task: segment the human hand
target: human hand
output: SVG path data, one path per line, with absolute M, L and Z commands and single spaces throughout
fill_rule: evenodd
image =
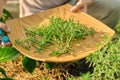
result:
M 7 26 L 7 25 L 1 22 L 0 23 L 0 28 L 4 31 L 8 33 L 10 33 L 10 30 Z
M 3 32 L 4 31 L 8 33 L 10 33 L 10 31 L 8 27 L 7 28 L 6 24 L 0 22 L 0 43 L 1 41 L 0 46 L 4 46 L 2 47 L 7 46 L 11 46 L 12 45 L 10 41 L 9 40 L 8 36 L 2 36 Z
M 11 42 L 7 42 L 9 41 L 9 38 L 6 36 L 2 36 L 3 31 L 7 32 L 8 34 L 10 32 L 9 28 L 6 26 L 7 25 L 1 22 L 0 23 L 0 41 L 1 39 L 0 43 L 1 41 L 0 46 L 11 46 Z M 0 0 L 0 16 L 2 14 L 3 8 L 7 1 L 8 0 Z M 5 40 L 7 41 L 4 41 Z M 2 44 L 1 45 L 1 43 L 2 43 Z
M 75 6 L 74 5 L 71 9 L 72 12 L 78 12 L 76 11 L 80 10 L 87 13 L 87 10 L 88 6 L 92 5 L 96 0 L 78 0 L 78 1 Z

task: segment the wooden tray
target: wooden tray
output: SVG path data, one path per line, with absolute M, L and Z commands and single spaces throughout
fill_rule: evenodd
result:
M 80 11 L 76 13 L 72 13 L 70 10 L 71 6 L 68 4 L 61 6 L 56 8 L 50 9 L 43 12 L 37 13 L 33 15 L 21 18 L 10 20 L 6 23 L 9 28 L 10 26 L 11 33 L 9 34 L 8 35 L 14 47 L 24 55 L 30 58 L 41 61 L 52 62 L 65 62 L 78 60 L 86 57 L 98 50 L 102 48 L 105 44 L 107 44 L 110 39 L 114 34 L 115 32 L 107 26 L 94 18 L 85 13 Z M 60 18 L 67 19 L 72 18 L 75 20 L 73 21 L 78 21 L 83 24 L 87 25 L 89 27 L 93 27 L 96 32 L 96 34 L 92 37 L 88 37 L 84 40 L 80 41 L 81 42 L 80 45 L 75 44 L 73 45 L 73 49 L 75 49 L 73 54 L 67 53 L 68 54 L 64 54 L 58 57 L 56 56 L 50 56 L 46 53 L 50 51 L 51 50 L 47 50 L 43 52 L 45 53 L 35 53 L 33 49 L 29 50 L 27 50 L 21 47 L 22 46 L 15 45 L 15 40 L 22 39 L 26 38 L 25 37 L 25 33 L 24 28 L 31 26 L 45 24 L 43 23 L 48 23 L 48 18 L 52 16 L 57 17 L 62 17 Z M 105 35 L 108 37 L 105 41 L 103 37 L 101 36 Z M 102 44 L 98 46 L 99 43 L 101 43 Z

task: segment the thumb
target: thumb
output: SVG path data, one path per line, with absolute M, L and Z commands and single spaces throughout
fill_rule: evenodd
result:
M 87 4 L 83 4 L 78 2 L 76 5 L 71 8 L 72 13 L 73 12 L 76 12 L 80 10 L 87 13 Z
M 73 12 L 77 12 L 79 10 L 80 6 L 76 5 L 72 7 L 71 10 Z

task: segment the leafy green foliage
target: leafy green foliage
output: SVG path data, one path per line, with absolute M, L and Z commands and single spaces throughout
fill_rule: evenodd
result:
M 46 62 L 46 68 L 51 68 L 51 67 L 50 63 Z
M 5 48 L 0 47 L 0 62 L 3 62 L 12 60 L 19 57 L 19 53 L 18 52 L 15 48 L 11 47 L 3 47 Z M 11 14 L 8 10 L 4 9 L 3 8 L 3 12 L 1 18 L 0 16 L 0 21 L 4 23 L 8 20 L 8 19 L 13 18 Z M 4 31 L 2 34 L 2 36 L 7 35 Z
M 0 62 L 10 61 L 11 60 L 15 59 L 19 57 L 19 54 L 17 50 L 13 47 L 3 47 L 5 48 L 0 47 Z
M 81 75 L 80 80 L 91 80 L 91 77 L 89 72 L 85 74 L 83 74 Z
M 113 38 L 116 38 L 116 36 L 120 38 L 120 21 L 119 21 L 115 28 L 116 34 L 117 35 Z
M 31 45 L 36 49 L 36 51 L 40 52 L 42 50 L 51 45 L 53 45 L 57 48 L 50 53 L 50 55 L 55 56 L 62 55 L 60 54 L 67 53 L 70 49 L 71 51 L 71 43 L 74 41 L 81 40 L 79 39 L 84 39 L 86 36 L 91 35 L 94 33 L 94 30 L 91 28 L 86 27 L 86 26 L 79 23 L 75 23 L 72 19 L 66 20 L 60 19 L 62 18 L 57 18 L 51 17 L 50 20 L 50 24 L 48 25 L 36 26 L 32 28 L 27 28 L 26 30 L 26 34 L 27 38 L 23 40 L 19 41 L 18 39 L 16 42 L 16 43 L 21 45 L 22 46 L 27 49 L 30 49 Z
M 36 67 L 36 61 L 32 59 L 27 57 L 23 57 L 22 60 L 22 64 L 27 71 L 31 73 L 33 72 Z
M 87 57 L 87 61 L 91 62 L 91 64 L 94 68 L 92 75 L 91 73 L 92 79 L 93 80 L 97 80 L 95 79 L 100 80 L 119 80 L 120 78 L 120 39 L 117 39 L 119 40 L 109 42 L 104 48 L 96 52 L 92 55 L 89 57 Z
M 55 63 L 49 62 L 45 62 L 47 70 L 48 69 L 52 68 L 57 64 Z
M 8 20 L 9 18 L 13 18 L 11 14 L 8 10 L 4 9 L 3 8 L 3 13 L 1 17 L 0 16 L 0 21 L 5 23 L 7 19 Z
M 120 34 L 120 20 L 115 28 L 116 32 L 119 34 Z
M 3 47 L 5 48 L 0 47 L 0 62 L 10 61 L 11 60 L 15 59 L 19 57 L 19 53 L 18 52 L 15 48 L 11 47 Z M 3 8 L 3 12 L 1 17 L 0 18 L 0 22 L 1 22 L 5 23 L 7 19 L 8 20 L 9 18 L 13 18 L 11 14 L 8 10 L 4 9 Z M 14 80 L 12 78 L 8 78 L 6 74 L 4 69 L 2 68 L 0 68 L 0 74 L 1 72 L 4 77 L 2 78 L 0 78 L 0 80 Z M 2 36 L 7 35 L 4 31 L 2 35 L 4 35 Z

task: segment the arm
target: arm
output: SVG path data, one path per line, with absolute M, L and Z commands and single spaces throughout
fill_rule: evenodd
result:
M 78 1 L 75 6 L 72 7 L 71 11 L 73 12 L 77 12 L 79 10 L 83 10 L 81 11 L 87 12 L 87 8 L 93 4 L 96 0 L 78 0 Z
M 4 5 L 6 4 L 7 0 L 0 0 L 0 15 L 1 15 L 3 8 Z

